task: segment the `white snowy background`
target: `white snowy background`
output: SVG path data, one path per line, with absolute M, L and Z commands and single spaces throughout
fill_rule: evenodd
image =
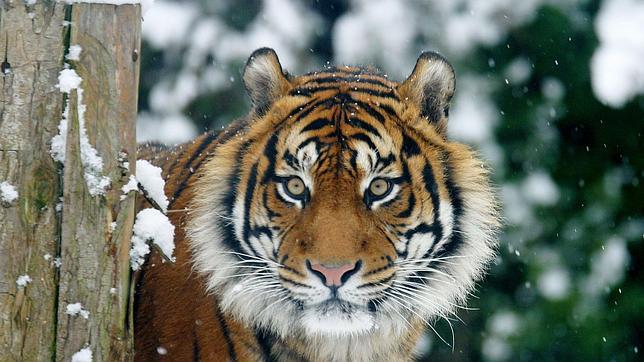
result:
M 376 0 L 320 1 L 276 0 L 207 0 L 179 1 L 157 0 L 145 11 L 143 25 L 144 43 L 140 113 L 137 128 L 138 141 L 157 141 L 171 145 L 184 142 L 206 129 L 221 128 L 249 107 L 239 78 L 244 61 L 254 49 L 265 46 L 275 48 L 285 69 L 297 75 L 328 64 L 373 64 L 394 79 L 405 79 L 422 50 L 438 50 L 454 63 L 457 73 L 457 90 L 449 122 L 449 135 L 478 149 L 494 171 L 504 207 L 505 228 L 498 260 L 471 305 L 480 310 L 463 313 L 464 324 L 457 321 L 455 352 L 430 334 L 419 347 L 427 358 L 450 360 L 451 353 L 484 360 L 551 359 L 569 355 L 578 345 L 596 358 L 636 359 L 642 347 L 628 323 L 642 322 L 641 255 L 634 257 L 633 250 L 643 251 L 644 223 L 640 199 L 633 204 L 631 192 L 642 197 L 639 185 L 642 178 L 644 99 L 644 0 L 445 0 L 423 1 Z M 439 323 L 439 332 L 452 333 Z

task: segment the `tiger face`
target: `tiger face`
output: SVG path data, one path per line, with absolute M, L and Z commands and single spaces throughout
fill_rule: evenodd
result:
M 188 229 L 195 268 L 206 276 L 209 289 L 219 298 L 222 308 L 248 324 L 286 336 L 299 334 L 317 337 L 393 333 L 419 328 L 433 318 L 449 316 L 464 300 L 493 254 L 497 221 L 497 208 L 484 166 L 466 146 L 448 141 L 445 134 L 450 100 L 454 91 L 454 74 L 451 66 L 435 52 L 422 54 L 409 78 L 400 84 L 367 69 L 348 67 L 327 69 L 295 78 L 284 74 L 274 51 L 261 48 L 249 58 L 243 78 L 255 107 L 240 128 L 231 131 L 209 160 L 196 186 Z

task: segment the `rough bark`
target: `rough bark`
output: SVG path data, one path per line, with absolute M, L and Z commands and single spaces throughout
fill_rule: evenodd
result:
M 47 361 L 53 355 L 56 327 L 56 312 L 57 272 L 52 260 L 57 255 L 58 223 L 55 206 L 58 201 L 60 185 L 57 167 L 49 154 L 48 142 L 56 133 L 62 109 L 62 95 L 55 87 L 61 66 L 64 49 L 63 34 L 64 6 L 52 3 L 26 7 L 22 1 L 0 2 L 0 61 L 3 72 L 0 77 L 2 88 L 0 95 L 0 182 L 7 181 L 16 187 L 19 193 L 18 201 L 0 208 L 0 361 Z M 17 286 L 16 279 L 21 275 L 29 275 L 33 281 L 23 288 Z
M 73 5 L 71 39 L 70 44 L 82 46 L 80 61 L 71 64 L 82 79 L 83 102 L 87 108 L 84 123 L 90 143 L 97 149 L 104 162 L 103 175 L 109 176 L 112 186 L 105 196 L 91 197 L 85 182 L 80 158 L 79 119 L 76 109 L 78 95 L 75 91 L 70 98 L 70 120 L 64 176 L 61 251 L 62 264 L 60 272 L 57 349 L 56 360 L 67 360 L 80 349 L 89 346 L 93 353 L 94 361 L 122 360 L 130 357 L 131 341 L 127 327 L 129 322 L 129 250 L 134 211 L 134 200 L 132 196 L 120 201 L 121 188 L 130 173 L 134 173 L 136 156 L 135 123 L 138 89 L 140 38 L 140 7 L 129 5 L 118 6 L 91 4 Z M 65 310 L 67 303 L 81 303 L 90 313 L 90 319 L 66 315 Z M 124 153 L 129 168 L 124 168 L 118 157 Z M 110 231 L 112 222 L 116 222 L 114 232 Z
M 11 204 L 0 205 L 0 361 L 70 361 L 73 354 L 86 347 L 92 350 L 94 361 L 131 360 L 130 311 L 130 290 L 129 247 L 134 214 L 134 196 L 121 200 L 121 187 L 134 172 L 136 153 L 135 128 L 139 72 L 140 30 L 140 7 L 133 5 L 76 4 L 71 7 L 70 43 L 82 46 L 80 61 L 68 61 L 82 79 L 83 103 L 87 108 L 83 122 L 90 143 L 104 160 L 102 175 L 110 177 L 111 187 L 103 196 L 90 196 L 85 180 L 80 149 L 80 122 L 77 111 L 78 93 L 74 90 L 67 101 L 56 86 L 65 51 L 65 13 L 71 6 L 56 1 L 41 1 L 29 6 L 22 0 L 0 0 L 0 53 L 2 92 L 0 96 L 0 182 L 7 181 L 18 188 L 19 199 Z M 57 132 L 66 100 L 70 107 L 64 167 L 54 162 L 49 152 L 51 139 Z M 79 302 L 90 312 L 89 319 L 65 314 L 67 304 Z M 29 275 L 34 281 L 20 288 L 15 282 L 20 275 Z M 59 196 L 63 196 L 62 213 L 55 212 Z M 57 256 L 63 262 L 59 269 L 53 263 Z

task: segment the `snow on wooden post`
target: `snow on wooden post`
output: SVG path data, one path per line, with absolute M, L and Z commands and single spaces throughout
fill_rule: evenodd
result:
M 138 91 L 141 13 L 139 5 L 80 4 L 72 5 L 72 12 L 69 62 L 75 73 L 68 72 L 72 82 L 61 85 L 61 89 L 70 84 L 63 184 L 63 204 L 60 254 L 62 263 L 60 270 L 56 359 L 68 361 L 75 354 L 84 349 L 85 354 L 92 353 L 93 361 L 107 361 L 131 359 L 131 339 L 129 327 L 130 263 L 129 253 L 134 213 L 134 194 L 121 201 L 121 188 L 135 171 L 136 157 L 135 124 Z M 70 314 L 66 306 L 80 303 L 85 314 Z M 77 90 L 73 88 L 76 74 L 81 80 Z
M 0 361 L 47 361 L 52 359 L 55 339 L 57 274 L 55 258 L 57 252 L 58 226 L 56 207 L 60 193 L 60 181 L 55 163 L 49 154 L 49 142 L 56 133 L 62 110 L 63 95 L 55 88 L 64 53 L 64 5 L 54 2 L 39 2 L 32 6 L 26 6 L 24 1 L 0 1 L 0 80 L 2 89 L 0 95 L 0 230 Z

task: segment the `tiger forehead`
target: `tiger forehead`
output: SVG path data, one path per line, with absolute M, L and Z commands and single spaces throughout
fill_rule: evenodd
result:
M 313 86 L 323 84 L 337 84 L 339 89 L 343 86 L 371 85 L 386 88 L 392 91 L 395 90 L 399 83 L 392 81 L 372 68 L 367 68 L 344 66 L 346 67 L 331 68 L 302 75 L 296 78 L 294 83 L 296 87 L 300 87 Z

